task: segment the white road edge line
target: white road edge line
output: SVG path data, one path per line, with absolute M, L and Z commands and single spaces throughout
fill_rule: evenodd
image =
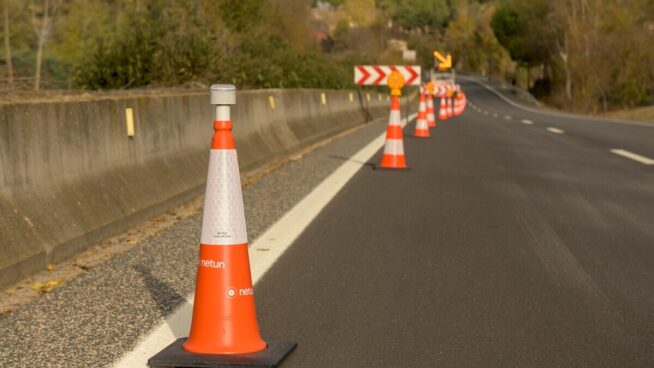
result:
M 526 119 L 522 119 L 522 123 L 529 125 L 533 125 L 534 123 L 533 121 Z
M 548 131 L 555 134 L 562 134 L 565 132 L 562 130 L 557 128 L 549 127 L 548 126 L 547 131 Z
M 283 253 L 291 246 L 294 241 L 332 199 L 365 164 L 385 143 L 386 132 L 385 131 L 367 145 L 352 156 L 275 223 L 262 235 L 250 245 L 250 259 L 253 284 L 257 283 Z M 178 338 L 188 334 L 192 312 L 193 295 L 189 295 L 184 303 L 164 321 L 140 341 L 134 349 L 124 355 L 114 366 L 124 368 L 147 368 L 147 360 Z M 413 120 L 418 114 L 413 114 L 402 120 L 402 126 L 406 126 L 407 122 Z M 265 248 L 270 250 L 263 252 L 257 252 L 256 248 Z
M 622 156 L 641 163 L 647 165 L 654 165 L 654 160 L 644 156 L 639 155 L 629 151 L 621 149 L 611 149 L 610 151 L 615 154 Z

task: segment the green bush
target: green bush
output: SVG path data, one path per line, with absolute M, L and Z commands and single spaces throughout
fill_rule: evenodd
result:
M 277 88 L 344 88 L 352 85 L 352 68 L 349 64 L 335 61 L 318 51 L 297 52 L 287 42 L 275 37 L 249 37 L 241 41 L 237 48 L 226 53 L 218 52 L 217 41 L 200 37 L 199 32 L 181 33 L 170 32 L 162 36 L 145 27 L 135 27 L 114 43 L 101 42 L 93 55 L 77 68 L 74 81 L 82 88 L 93 89 L 131 88 L 152 85 L 176 85 L 190 81 L 202 81 L 208 84 L 217 81 L 232 82 L 242 87 Z

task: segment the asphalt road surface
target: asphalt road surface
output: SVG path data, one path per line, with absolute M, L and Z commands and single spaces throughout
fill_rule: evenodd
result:
M 280 298 L 284 303 L 263 306 L 260 311 L 263 331 L 297 339 L 301 346 L 284 367 L 654 367 L 654 168 L 612 153 L 610 149 L 619 148 L 654 158 L 654 127 L 558 118 L 518 110 L 478 85 L 466 82 L 463 86 L 473 104 L 489 112 L 488 116 L 471 107 L 463 116 L 441 123 L 430 140 L 406 139 L 406 153 L 411 172 L 383 172 L 364 169 L 343 189 L 259 284 L 259 299 Z
M 604 122 L 532 112 L 516 108 L 475 82 L 464 82 L 463 87 L 471 104 L 462 116 L 439 123 L 429 139 L 412 138 L 413 123 L 406 128 L 405 149 L 410 172 L 377 171 L 366 165 L 347 183 L 255 286 L 259 322 L 264 336 L 297 340 L 298 348 L 281 366 L 287 367 L 654 367 L 654 165 L 647 164 L 654 156 L 654 126 Z M 196 216 L 177 225 L 66 286 L 0 320 L 0 366 L 108 366 L 121 357 L 192 292 L 200 216 Z M 244 191 L 251 240 L 256 237 L 345 160 L 385 128 L 379 121 L 280 169 Z M 377 163 L 379 152 L 369 163 Z

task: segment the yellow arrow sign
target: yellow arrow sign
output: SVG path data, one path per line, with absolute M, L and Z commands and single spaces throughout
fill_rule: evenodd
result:
M 447 54 L 447 57 L 443 57 L 438 51 L 434 51 L 434 55 L 439 61 L 439 70 L 446 70 L 451 68 L 452 66 L 452 59 L 451 54 Z

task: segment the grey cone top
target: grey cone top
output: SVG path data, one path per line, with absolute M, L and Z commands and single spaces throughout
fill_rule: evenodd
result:
M 210 86 L 210 103 L 213 105 L 235 105 L 236 101 L 236 93 L 235 95 L 236 87 L 231 84 L 215 84 Z

